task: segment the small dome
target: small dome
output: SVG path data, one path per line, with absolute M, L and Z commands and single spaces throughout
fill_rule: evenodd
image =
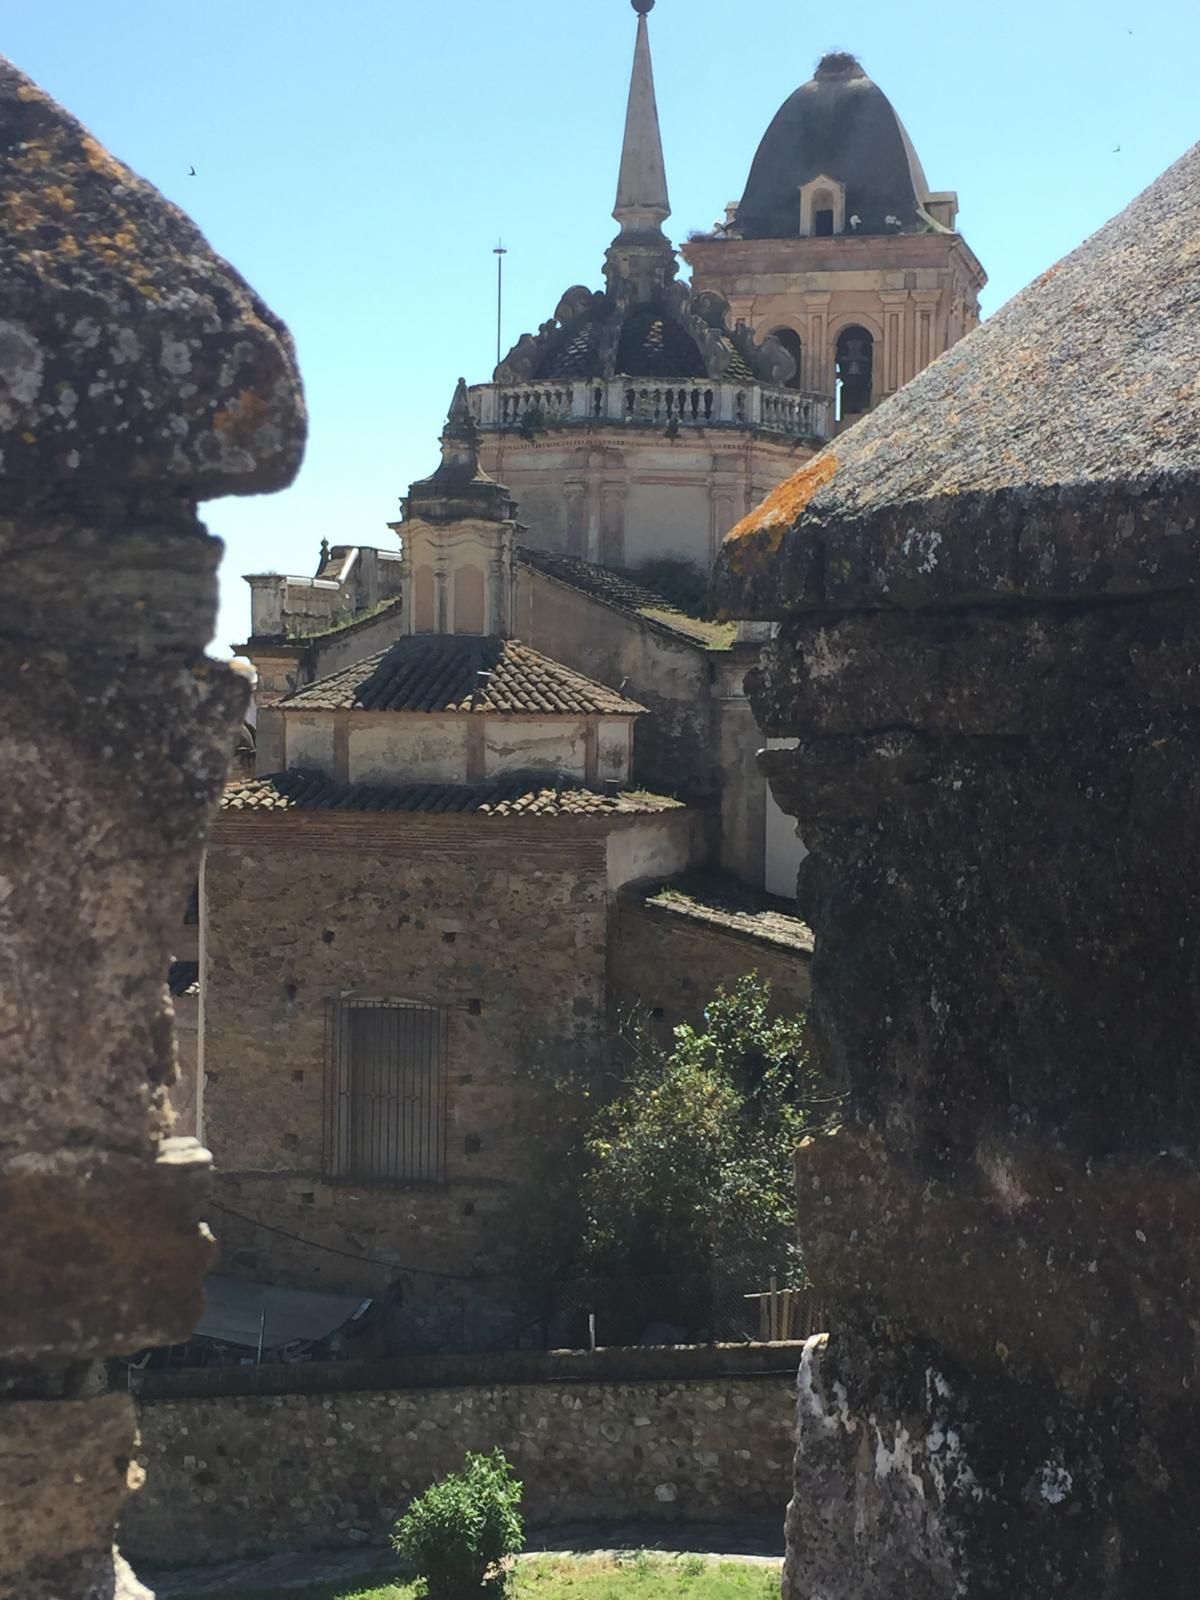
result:
M 742 238 L 794 238 L 800 235 L 800 189 L 819 177 L 829 178 L 845 187 L 846 233 L 875 234 L 925 231 L 931 223 L 922 210 L 929 194 L 926 178 L 903 124 L 888 99 L 852 55 L 838 52 L 824 56 L 811 80 L 796 91 L 780 109 L 760 144 L 737 215 L 737 231 Z
M 795 373 L 795 361 L 773 338 L 758 344 L 752 332 L 742 324 L 731 328 L 728 302 L 714 294 L 693 295 L 683 283 L 666 284 L 642 300 L 617 276 L 614 289 L 594 294 L 580 286 L 567 291 L 553 319 L 542 326 L 537 335 L 524 335 L 496 370 L 495 381 L 503 383 L 581 378 L 701 379 L 782 384 Z

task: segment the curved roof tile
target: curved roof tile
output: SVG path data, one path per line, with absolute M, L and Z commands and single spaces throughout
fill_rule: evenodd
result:
M 404 639 L 279 701 L 281 709 L 399 711 L 435 714 L 488 713 L 507 715 L 638 715 L 645 709 L 631 700 L 514 640 L 471 636 L 419 635 Z

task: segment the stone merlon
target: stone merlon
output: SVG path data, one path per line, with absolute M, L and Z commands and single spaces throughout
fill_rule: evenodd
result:
M 143 483 L 177 490 L 194 499 L 277 490 L 295 478 L 302 456 L 307 425 L 291 336 L 228 263 L 214 253 L 188 217 L 113 157 L 73 118 L 12 65 L 0 60 L 0 483 L 76 483 L 89 487 Z
M 727 617 L 770 619 L 817 609 L 901 608 L 1083 597 L 1124 597 L 1195 588 L 1200 574 L 1200 407 L 1196 381 L 1200 365 L 1200 250 L 1200 151 L 1198 144 L 1120 215 L 798 472 L 728 534 L 714 578 L 719 606 Z

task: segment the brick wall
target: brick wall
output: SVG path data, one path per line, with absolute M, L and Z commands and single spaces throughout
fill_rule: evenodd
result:
M 427 1279 L 421 1273 L 494 1275 L 503 1268 L 514 1182 L 528 1172 L 532 1143 L 545 1137 L 546 1084 L 564 1068 L 597 1074 L 604 1064 L 608 904 L 605 834 L 586 824 L 316 814 L 294 818 L 223 818 L 208 854 L 205 1134 L 218 1168 L 215 1223 L 227 1269 L 237 1250 L 254 1275 L 286 1283 L 380 1291 L 400 1279 L 406 1307 L 429 1301 L 430 1338 L 458 1338 L 463 1296 L 480 1301 L 480 1285 Z M 444 1008 L 448 1052 L 446 1181 L 436 1188 L 366 1189 L 322 1177 L 326 1001 L 348 995 L 413 1001 Z M 266 1224 L 254 1229 L 229 1212 Z M 306 1248 L 286 1234 L 329 1249 Z
M 524 1509 L 529 1522 L 542 1524 L 589 1519 L 734 1520 L 745 1517 L 784 1518 L 794 1424 L 794 1352 L 781 1345 L 766 1371 L 672 1381 L 552 1381 L 335 1394 L 148 1402 L 141 1407 L 141 1460 L 148 1482 L 124 1519 L 121 1542 L 142 1562 L 212 1562 L 261 1551 L 382 1543 L 409 1499 L 437 1477 L 461 1466 L 465 1451 L 504 1448 L 525 1487 Z

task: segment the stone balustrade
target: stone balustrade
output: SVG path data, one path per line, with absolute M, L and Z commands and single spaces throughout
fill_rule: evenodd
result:
M 532 429 L 587 425 L 746 429 L 798 439 L 823 441 L 831 437 L 832 405 L 826 396 L 764 386 L 757 383 L 686 379 L 647 380 L 617 377 L 611 379 L 543 380 L 524 383 L 479 385 L 470 390 L 475 419 L 484 430 Z

